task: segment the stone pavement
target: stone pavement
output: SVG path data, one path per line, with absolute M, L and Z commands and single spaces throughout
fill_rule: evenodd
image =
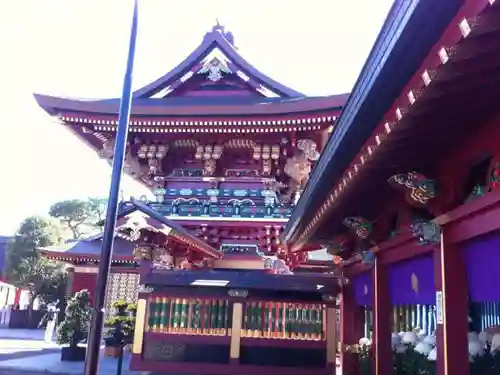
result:
M 59 351 L 59 347 L 54 343 L 45 343 L 43 340 L 43 331 L 35 330 L 16 330 L 0 329 L 0 362 L 7 360 L 23 358 L 43 354 L 53 353 Z
M 60 347 L 54 343 L 45 343 L 43 340 L 44 334 L 43 330 L 18 330 L 0 329 L 0 375 L 37 375 L 42 374 L 75 375 L 83 373 L 83 363 L 60 362 Z M 112 358 L 102 357 L 100 364 L 100 373 L 103 375 L 116 374 L 117 360 Z M 136 374 L 129 371 L 129 354 L 127 353 L 124 358 L 123 370 L 122 375 L 129 375 Z
M 79 363 L 63 362 L 60 361 L 60 350 L 54 353 L 37 355 L 26 358 L 9 360 L 5 361 L 0 361 L 0 375 L 11 375 L 9 371 L 14 375 L 20 375 L 25 373 L 30 375 L 39 374 L 75 375 L 83 374 L 83 362 Z M 102 357 L 100 363 L 100 375 L 112 375 L 116 374 L 117 360 L 112 358 Z M 128 370 L 129 365 L 130 355 L 126 354 L 124 358 L 123 370 L 122 375 L 138 375 Z

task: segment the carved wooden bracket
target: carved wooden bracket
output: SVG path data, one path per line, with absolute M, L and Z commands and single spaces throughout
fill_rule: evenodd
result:
M 415 206 L 426 206 L 428 202 L 436 197 L 436 186 L 435 181 L 424 176 L 423 174 L 415 172 L 407 172 L 409 173 L 398 174 L 391 177 L 388 181 L 391 185 L 398 189 L 402 189 L 405 193 L 408 203 Z

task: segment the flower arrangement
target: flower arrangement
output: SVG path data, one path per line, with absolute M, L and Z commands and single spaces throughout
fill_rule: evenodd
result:
M 394 375 L 435 375 L 436 371 L 436 361 L 437 353 L 435 336 L 422 333 L 417 330 L 409 332 L 393 333 L 391 337 L 391 343 L 393 350 Z M 496 375 L 500 374 L 500 334 L 492 335 L 484 331 L 479 334 L 475 332 L 470 332 L 468 336 L 469 346 L 468 344 L 469 353 L 470 375 Z M 367 338 L 361 338 L 358 345 L 347 347 L 346 350 L 357 353 L 359 359 L 361 374 L 365 375 L 371 374 L 372 355 L 371 354 L 371 341 Z

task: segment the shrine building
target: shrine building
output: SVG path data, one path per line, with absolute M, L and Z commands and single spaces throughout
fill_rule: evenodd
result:
M 296 268 L 307 259 L 306 254 L 287 256 L 279 238 L 324 146 L 349 95 L 345 94 L 317 97 L 309 97 L 273 80 L 248 63 L 240 54 L 233 35 L 218 24 L 203 37 L 200 45 L 181 63 L 159 79 L 137 90 L 133 94 L 125 168 L 127 173 L 150 189 L 155 197 L 154 202 L 147 202 L 147 207 L 173 224 L 186 230 L 184 240 L 193 243 L 201 241 L 211 248 L 223 253 L 238 251 L 283 259 L 288 266 Z M 90 100 L 72 99 L 35 94 L 38 104 L 93 149 L 106 161 L 112 162 L 120 99 Z M 102 237 L 98 235 L 57 248 L 41 249 L 45 256 L 71 264 L 71 293 L 85 288 L 94 291 Z M 133 255 L 135 245 L 117 230 L 113 253 L 111 299 L 131 297 L 138 282 L 138 265 Z M 196 263 L 207 259 L 187 254 L 200 254 L 199 247 L 185 243 L 182 247 L 183 260 L 196 267 Z M 134 203 L 123 201 L 119 215 L 125 221 Z M 324 262 L 314 261 L 306 269 L 324 269 Z M 250 263 L 246 266 L 262 269 L 262 262 Z

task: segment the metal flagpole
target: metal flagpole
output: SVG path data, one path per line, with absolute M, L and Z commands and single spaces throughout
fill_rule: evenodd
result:
M 116 224 L 118 203 L 120 192 L 120 184 L 127 142 L 128 128 L 131 109 L 132 89 L 132 77 L 138 25 L 138 1 L 134 0 L 134 6 L 129 48 L 126 70 L 124 78 L 122 96 L 120 105 L 119 120 L 115 145 L 108 204 L 105 221 L 101 254 L 91 323 L 84 372 L 85 375 L 94 375 L 98 374 L 99 361 L 102 331 L 103 329 L 105 296 L 108 277 L 110 268 L 114 235 Z

